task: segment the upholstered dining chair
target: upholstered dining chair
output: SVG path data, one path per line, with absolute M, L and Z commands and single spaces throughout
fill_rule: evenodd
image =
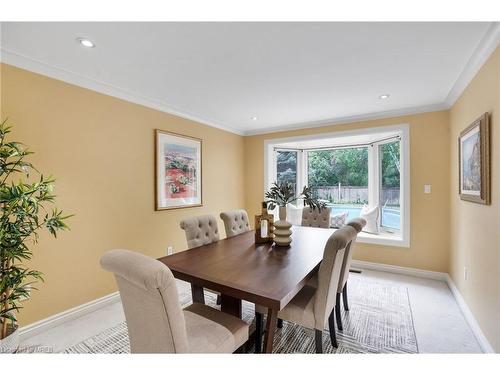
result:
M 306 285 L 290 302 L 285 308 L 278 313 L 278 317 L 284 320 L 294 322 L 307 328 L 315 329 L 315 343 L 317 353 L 322 353 L 322 335 L 326 322 L 328 321 L 331 342 L 333 347 L 338 348 L 336 337 L 334 313 L 338 307 L 336 304 L 336 294 L 341 274 L 341 270 L 344 258 L 345 252 L 355 238 L 357 233 L 351 226 L 346 226 L 334 232 L 329 239 L 325 247 L 323 258 L 318 271 L 318 284 L 316 288 Z
M 341 274 L 337 291 L 336 304 L 338 307 L 336 310 L 336 314 L 337 326 L 339 330 L 343 330 L 341 315 L 340 304 L 340 300 L 341 294 L 343 299 L 343 304 L 344 310 L 349 311 L 347 292 L 347 282 L 349 277 L 350 271 L 350 267 L 354 250 L 354 246 L 357 238 L 357 234 L 362 231 L 367 222 L 362 218 L 358 218 L 360 217 L 354 219 L 347 223 L 347 225 L 353 227 L 356 231 L 356 235 L 346 250 L 343 261 L 342 265 Z
M 342 265 L 346 249 L 354 239 L 357 233 L 353 227 L 349 226 L 345 226 L 332 234 L 326 243 L 322 261 L 319 268 L 318 275 L 318 282 L 317 287 L 309 285 L 305 285 L 297 294 L 278 314 L 278 318 L 298 324 L 307 328 L 315 330 L 315 341 L 316 353 L 322 353 L 322 336 L 327 320 L 329 325 L 330 339 L 333 347 L 338 348 L 336 336 L 335 325 L 336 295 L 341 274 Z M 256 340 L 261 340 L 261 337 L 256 337 Z M 260 333 L 256 331 L 256 336 Z
M 212 215 L 203 215 L 184 219 L 180 223 L 180 228 L 185 231 L 186 241 L 189 249 L 213 243 L 219 241 L 219 232 L 216 218 Z M 211 292 L 217 294 L 217 299 L 216 303 L 219 305 L 221 301 L 220 293 L 215 291 L 209 290 Z
M 224 223 L 227 237 L 232 237 L 250 230 L 248 215 L 246 211 L 242 209 L 237 210 L 222 212 L 220 216 Z M 257 305 L 255 305 L 256 324 L 255 327 L 255 337 L 260 337 L 260 341 L 255 340 L 255 352 L 260 353 L 262 349 L 263 320 L 263 315 L 267 312 L 267 308 Z M 282 321 L 277 322 L 279 326 L 282 326 Z
M 180 222 L 180 226 L 185 232 L 187 243 L 189 249 L 219 241 L 219 232 L 216 218 L 212 215 L 203 215 L 184 219 Z
M 349 311 L 347 292 L 347 283 L 350 272 L 350 267 L 354 250 L 354 246 L 357 238 L 357 234 L 362 231 L 367 222 L 362 218 L 358 217 L 345 224 L 352 227 L 357 231 L 355 237 L 348 246 L 344 254 L 344 258 L 342 263 L 341 274 L 337 290 L 336 301 L 336 305 L 337 307 L 335 311 L 336 315 L 337 328 L 342 331 L 343 327 L 341 316 L 340 303 L 341 295 L 343 300 L 343 306 L 345 311 Z M 308 282 L 307 284 L 316 288 L 318 284 L 318 274 L 315 274 Z
M 240 319 L 212 308 L 203 304 L 194 303 L 183 309 L 181 307 L 174 277 L 169 268 L 159 261 L 141 254 L 126 250 L 112 250 L 103 255 L 100 262 L 104 269 L 114 273 L 119 290 L 125 314 L 132 353 L 232 353 L 242 346 L 248 339 L 248 325 Z
M 331 208 L 327 207 L 321 209 L 321 212 L 319 209 L 315 208 L 308 207 L 304 207 L 302 211 L 302 219 L 301 226 L 313 227 L 326 228 L 330 228 L 330 220 Z
M 247 212 L 241 208 L 237 210 L 228 211 L 220 213 L 220 218 L 223 220 L 225 228 L 226 236 L 227 238 L 246 232 L 250 230 L 250 226 Z

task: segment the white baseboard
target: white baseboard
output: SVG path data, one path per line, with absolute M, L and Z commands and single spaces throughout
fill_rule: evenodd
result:
M 453 281 L 448 273 L 437 272 L 418 269 L 364 261 L 356 260 L 353 259 L 351 265 L 353 268 L 357 268 L 388 272 L 437 280 L 446 282 L 456 301 L 465 319 L 472 331 L 481 348 L 484 353 L 495 353 L 493 348 L 482 331 L 476 319 Z
M 425 270 L 414 268 L 404 267 L 379 263 L 370 262 L 352 259 L 351 267 L 357 268 L 368 269 L 386 272 L 401 274 L 436 280 L 445 281 L 447 280 L 447 273 L 438 272 Z
M 480 346 L 484 353 L 495 353 L 493 348 L 482 331 L 478 323 L 463 297 L 453 281 L 447 273 L 446 281 L 460 308 L 465 318 L 472 330 Z
M 90 313 L 120 300 L 119 292 L 115 292 L 105 296 L 83 304 L 67 310 L 31 324 L 20 328 L 19 333 L 21 339 L 26 339 L 54 327 L 66 322 L 71 321 L 89 313 Z

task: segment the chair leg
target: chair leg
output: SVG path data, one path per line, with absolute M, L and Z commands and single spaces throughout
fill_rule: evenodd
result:
M 255 317 L 256 315 L 256 327 L 254 335 L 255 335 L 255 353 L 258 353 L 257 354 L 262 352 L 262 345 L 263 325 L 263 314 L 256 312 Z
M 338 345 L 336 337 L 335 324 L 335 319 L 334 315 L 335 313 L 335 309 L 337 309 L 338 309 L 338 305 L 336 308 L 335 307 L 333 308 L 328 320 L 331 343 L 334 348 L 338 348 Z
M 348 301 L 347 292 L 347 281 L 342 291 L 343 301 L 344 310 L 347 311 L 349 311 Z M 336 305 L 339 306 L 341 305 Z
M 315 329 L 315 347 L 316 353 L 320 354 L 323 353 L 322 344 L 322 336 L 323 332 L 320 330 Z
M 283 320 L 278 318 L 277 321 L 277 328 L 281 329 L 282 327 L 283 329 Z
M 216 305 L 221 305 L 221 294 L 217 294 Z
M 340 331 L 344 330 L 343 329 L 342 321 L 341 317 L 340 302 L 341 293 L 337 293 L 336 298 L 336 307 L 335 311 L 337 326 Z

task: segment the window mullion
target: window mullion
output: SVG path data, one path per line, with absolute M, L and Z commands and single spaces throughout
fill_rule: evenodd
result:
M 369 206 L 374 207 L 379 205 L 379 194 L 380 178 L 379 157 L 378 146 L 374 145 L 370 145 L 368 149 L 368 171 L 369 179 L 368 177 L 369 201 Z

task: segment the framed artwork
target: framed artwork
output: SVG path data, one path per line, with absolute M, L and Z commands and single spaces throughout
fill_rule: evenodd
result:
M 156 210 L 161 210 L 202 206 L 202 140 L 197 138 L 190 137 L 160 130 L 156 130 L 155 133 L 155 192 L 156 199 L 155 206 Z
M 468 127 L 460 133 L 459 140 L 459 193 L 460 199 L 483 204 L 490 204 L 490 150 L 489 117 L 488 113 L 485 113 Z

